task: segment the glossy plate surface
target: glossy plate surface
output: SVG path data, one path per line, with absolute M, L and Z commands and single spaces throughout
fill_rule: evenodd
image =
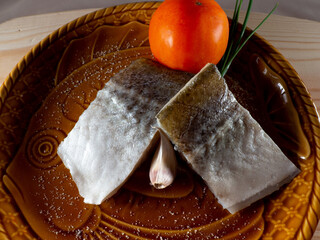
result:
M 235 61 L 226 78 L 230 88 L 242 104 L 247 108 L 290 158 L 303 171 L 292 182 L 271 196 L 234 215 L 222 209 L 200 178 L 181 162 L 181 169 L 174 186 L 162 191 L 156 191 L 149 186 L 147 178 L 147 164 L 143 165 L 114 197 L 98 206 L 84 204 L 69 173 L 56 153 L 57 146 L 73 127 L 79 116 L 95 97 L 98 90 L 116 73 L 138 58 L 152 58 L 148 44 L 148 24 L 152 14 L 160 3 L 145 3 L 122 5 L 97 11 L 75 20 L 56 31 L 31 50 L 10 74 L 1 88 L 0 117 L 0 175 L 0 239 L 161 239 L 216 239 L 310 239 L 317 224 L 319 208 L 319 119 L 313 103 L 299 76 L 281 54 L 263 39 L 255 34 Z

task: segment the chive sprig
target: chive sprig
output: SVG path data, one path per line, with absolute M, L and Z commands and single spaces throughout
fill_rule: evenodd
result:
M 270 12 L 260 23 L 244 40 L 244 36 L 246 29 L 247 24 L 251 11 L 253 0 L 249 0 L 249 1 L 246 13 L 239 36 L 237 38 L 237 32 L 239 21 L 238 23 L 241 7 L 244 0 L 236 0 L 235 8 L 234 11 L 230 27 L 229 35 L 229 39 L 226 51 L 219 63 L 218 66 L 222 76 L 225 76 L 232 62 L 237 55 L 243 47 L 254 34 L 276 9 L 278 6 L 278 2 Z

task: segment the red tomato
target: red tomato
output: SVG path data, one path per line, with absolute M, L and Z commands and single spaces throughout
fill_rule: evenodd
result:
M 171 68 L 190 72 L 197 73 L 205 64 L 210 63 L 217 64 L 222 57 L 227 47 L 229 32 L 229 25 L 227 16 L 221 7 L 213 0 L 165 0 L 154 13 L 151 19 L 149 29 L 149 39 L 151 50 L 155 58 L 161 63 Z

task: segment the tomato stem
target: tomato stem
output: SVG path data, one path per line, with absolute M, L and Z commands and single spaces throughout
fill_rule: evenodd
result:
M 226 52 L 225 53 L 218 65 L 218 67 L 220 71 L 222 76 L 225 76 L 232 62 L 237 55 L 243 47 L 254 34 L 260 27 L 270 16 L 276 9 L 278 6 L 278 2 L 274 7 L 269 13 L 260 23 L 249 35 L 244 41 L 243 38 L 246 30 L 246 26 L 248 21 L 252 6 L 253 0 L 250 0 L 247 9 L 245 17 L 239 37 L 236 40 L 236 34 L 237 34 L 239 14 L 241 9 L 241 7 L 243 0 L 237 0 L 236 2 L 232 20 L 229 33 L 229 40 Z

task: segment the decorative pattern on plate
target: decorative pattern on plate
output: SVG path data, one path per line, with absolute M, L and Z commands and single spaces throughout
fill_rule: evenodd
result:
M 24 137 L 30 119 L 55 85 L 55 76 L 58 64 L 62 56 L 64 51 L 72 40 L 81 39 L 102 25 L 117 26 L 128 23 L 132 21 L 136 21 L 146 24 L 150 21 L 151 15 L 160 3 L 140 3 L 138 4 L 128 4 L 100 10 L 81 17 L 69 23 L 52 33 L 33 48 L 17 65 L 6 79 L 0 90 L 0 139 L 1 145 L 0 154 L 1 180 L 8 165 L 16 153 Z M 24 218 L 12 197 L 8 192 L 2 181 L 0 182 L 0 225 L 2 230 L 0 236 L 4 239 L 33 239 L 36 235 Z
M 265 223 L 265 229 L 262 239 L 311 239 L 312 235 L 316 228 L 319 217 L 319 181 L 317 176 L 319 173 L 319 119 L 318 114 L 309 94 L 300 78 L 293 68 L 283 57 L 278 51 L 259 36 L 255 35 L 239 55 L 234 63 L 230 72 L 231 78 L 240 79 L 245 88 L 251 89 L 254 84 L 248 85 L 247 83 L 253 81 L 248 73 L 253 72 L 256 74 L 256 69 L 252 70 L 252 57 L 259 58 L 266 66 L 268 73 L 261 73 L 260 76 L 255 76 L 257 81 L 261 81 L 264 74 L 270 74 L 286 84 L 288 88 L 288 92 L 284 91 L 291 96 L 294 105 L 298 114 L 302 129 L 308 143 L 307 144 L 303 136 L 299 139 L 295 138 L 295 127 L 292 128 L 291 133 L 287 131 L 288 136 L 282 137 L 276 136 L 274 141 L 281 142 L 283 151 L 298 165 L 302 171 L 300 175 L 294 179 L 291 183 L 280 191 L 274 194 L 265 203 L 266 208 L 264 213 Z M 262 116 L 253 115 L 267 131 L 270 127 Z M 294 150 L 283 149 L 284 145 L 288 146 L 297 144 L 304 149 Z M 289 123 L 284 127 L 287 128 L 291 123 L 284 119 L 278 122 L 273 126 Z M 250 105 L 256 105 L 248 98 L 259 99 L 256 97 L 246 96 Z M 279 105 L 274 106 L 275 112 Z M 256 109 L 252 112 L 262 112 Z M 278 116 L 282 114 L 279 110 Z M 250 93 L 256 92 L 251 90 Z
M 214 234 L 214 228 L 227 239 L 247 238 L 252 239 L 260 238 L 264 227 L 263 239 L 310 239 L 316 227 L 319 216 L 319 123 L 318 115 L 307 91 L 297 74 L 284 58 L 262 38 L 255 36 L 238 57 L 230 71 L 229 75 L 250 80 L 248 64 L 242 64 L 255 53 L 262 57 L 269 67 L 281 77 L 287 85 L 312 151 L 306 160 L 296 159 L 303 172 L 293 182 L 269 198 L 265 200 L 265 210 L 263 214 L 263 204 L 259 203 L 233 216 L 228 215 L 216 202 L 214 196 L 209 192 L 198 177 L 191 174 L 188 181 L 194 182 L 192 190 L 184 188 L 188 194 L 179 200 L 178 206 L 184 204 L 195 205 L 200 214 L 192 222 L 189 229 L 185 229 L 185 214 L 196 214 L 189 211 L 183 213 L 183 208 L 168 210 L 168 205 L 172 206 L 172 199 L 152 197 L 137 187 L 135 180 L 144 178 L 144 165 L 117 195 L 99 206 L 94 206 L 83 204 L 69 173 L 56 157 L 56 145 L 71 129 L 80 114 L 94 98 L 96 93 L 110 77 L 137 57 L 151 57 L 147 40 L 147 25 L 153 12 L 160 3 L 137 3 L 118 6 L 97 11 L 80 18 L 66 25 L 53 33 L 32 49 L 11 73 L 0 90 L 0 143 L 0 171 L 1 177 L 7 173 L 0 185 L 0 239 L 39 239 L 39 235 L 46 239 L 62 238 L 67 239 L 98 239 L 102 237 L 109 239 L 130 238 L 149 238 L 153 239 L 162 234 L 168 238 L 182 234 L 183 238 Z M 162 231 L 145 217 L 159 215 L 157 224 L 162 226 Z M 76 52 L 83 43 L 89 47 Z M 69 58 L 67 51 L 77 57 Z M 246 228 L 241 223 L 249 224 Z
M 319 191 L 319 167 L 320 161 L 319 156 L 319 129 L 319 117 L 315 106 L 310 96 L 303 83 L 294 69 L 283 57 L 276 49 L 261 39 L 256 37 L 255 42 L 259 47 L 266 62 L 269 66 L 274 71 L 285 81 L 287 85 L 297 111 L 299 115 L 302 127 L 310 144 L 310 154 L 306 160 L 301 159 L 297 160 L 302 172 L 298 177 L 279 194 L 275 194 L 266 205 L 265 220 L 266 218 L 266 231 L 263 239 L 311 239 L 312 235 L 316 228 L 320 214 L 319 207 L 319 202 L 320 198 Z

